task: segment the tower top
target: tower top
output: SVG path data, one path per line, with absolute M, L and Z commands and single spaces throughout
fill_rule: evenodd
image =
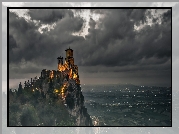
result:
M 70 50 L 73 51 L 70 47 L 69 48 L 64 51 L 66 51 Z
M 63 57 L 59 56 L 61 57 L 56 58 L 59 59 L 63 59 Z

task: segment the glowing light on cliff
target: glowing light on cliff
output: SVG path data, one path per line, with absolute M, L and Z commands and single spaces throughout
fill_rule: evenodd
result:
M 77 75 L 75 73 L 73 76 L 73 79 L 76 79 L 77 77 Z
M 58 93 L 60 91 L 58 89 L 54 89 L 54 93 Z
M 61 94 L 63 100 L 66 96 L 65 96 L 66 84 L 64 83 L 63 87 L 61 89 Z
M 54 75 L 53 71 L 51 71 L 50 76 L 51 80 L 54 76 Z

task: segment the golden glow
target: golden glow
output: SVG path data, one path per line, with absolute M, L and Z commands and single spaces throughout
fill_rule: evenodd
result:
M 54 74 L 52 70 L 50 73 L 50 78 L 52 79 L 54 76 Z
M 58 68 L 58 70 L 62 72 L 63 71 L 65 71 L 66 67 L 65 65 L 60 65 L 59 63 Z
M 67 87 L 67 83 L 64 83 L 62 87 L 61 88 L 61 96 L 63 100 L 66 96 L 65 94 Z
M 75 74 L 73 74 L 73 79 L 76 79 L 77 77 L 77 75 Z
M 70 80 L 72 77 L 72 72 L 73 74 L 72 69 L 70 69 L 69 76 Z
M 60 91 L 58 89 L 54 89 L 54 93 L 58 93 Z

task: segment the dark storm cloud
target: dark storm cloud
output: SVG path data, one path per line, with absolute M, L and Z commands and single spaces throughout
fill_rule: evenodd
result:
M 113 15 L 118 18 L 123 16 L 124 17 L 127 19 L 128 17 L 129 21 L 132 20 L 137 24 L 139 25 L 139 22 L 143 23 L 146 22 L 146 15 L 149 15 L 147 16 L 151 15 L 151 14 L 150 10 L 146 9 L 126 9 L 128 10 L 124 9 L 111 9 L 107 10 L 99 9 L 92 9 L 91 12 L 94 13 L 104 15 L 109 17 L 109 15 Z
M 49 69 L 56 69 L 57 64 L 56 59 L 59 55 L 65 56 L 65 52 L 64 50 L 70 46 L 74 51 L 75 64 L 79 65 L 79 71 L 84 72 L 93 73 L 97 72 L 96 76 L 101 72 L 114 72 L 118 73 L 123 72 L 129 72 L 133 71 L 133 74 L 141 75 L 138 71 L 146 72 L 146 74 L 155 73 L 159 76 L 164 73 L 170 77 L 171 63 L 171 10 L 161 15 L 162 24 L 157 24 L 158 18 L 154 21 L 154 18 L 149 10 L 137 9 L 126 9 L 100 10 L 91 10 L 91 12 L 103 15 L 103 17 L 96 21 L 91 18 L 89 24 L 88 34 L 84 38 L 80 36 L 73 36 L 72 33 L 81 30 L 85 21 L 79 17 L 75 17 L 71 10 L 30 10 L 29 14 L 32 20 L 40 20 L 40 25 L 36 25 L 34 22 L 27 22 L 24 18 L 20 18 L 13 13 L 10 13 L 9 24 L 9 47 L 11 48 L 10 61 L 11 68 L 10 69 L 12 73 L 18 70 L 22 73 L 36 72 L 41 73 L 38 71 L 44 68 Z M 50 24 L 56 22 L 55 28 L 49 31 L 47 29 L 43 29 L 44 33 L 42 34 L 37 31 L 41 24 Z M 145 25 L 138 31 L 134 30 L 134 25 L 139 26 L 147 22 L 147 16 L 149 16 L 155 23 L 150 26 Z M 82 12 L 84 10 L 78 10 L 78 12 Z M 20 66 L 16 66 L 15 64 L 20 64 Z M 152 77 L 157 75 L 151 74 Z M 21 64 L 24 60 L 25 64 Z M 16 74 L 11 74 L 15 76 Z
M 139 25 L 138 21 L 139 23 L 141 21 L 143 23 L 147 22 L 146 21 L 146 11 L 147 13 L 147 15 L 150 15 L 150 11 L 147 11 L 148 10 L 146 9 L 139 9 L 141 10 L 137 9 L 133 9 L 133 11 L 132 9 L 130 13 L 129 13 L 132 20 L 135 20 L 133 21 L 138 23 L 135 23 Z
M 165 23 L 170 23 L 169 26 L 171 25 L 171 10 L 166 11 L 168 12 L 163 13 L 162 17 L 162 21 L 163 25 Z
M 158 70 L 164 70 L 170 72 L 171 66 L 170 67 L 171 61 L 172 60 L 168 60 L 168 61 L 164 63 L 160 63 L 160 69 L 158 65 L 159 64 L 154 64 L 148 65 L 148 63 L 146 64 L 145 62 L 149 62 L 144 59 L 141 62 L 141 64 L 135 65 L 129 65 L 131 64 L 124 66 L 99 66 L 101 65 L 97 66 L 88 66 L 90 67 L 83 66 L 79 66 L 80 72 L 85 72 L 85 71 L 90 73 L 101 72 L 127 72 L 125 73 L 132 71 L 132 72 L 137 71 L 148 71 L 152 70 L 157 72 L 161 72 Z M 150 60 L 153 62 L 153 59 Z
M 57 22 L 55 21 L 61 20 L 61 19 L 66 17 L 67 16 L 71 17 L 73 18 L 74 16 L 72 11 L 71 10 L 61 9 L 30 9 L 28 12 L 29 15 L 31 16 L 32 20 L 39 20 L 43 23 L 47 24 Z
M 13 50 L 12 49 L 17 47 L 16 41 L 15 40 L 12 35 L 9 35 L 9 51 Z
M 100 29 L 94 29 L 94 24 L 90 25 L 95 21 L 91 19 L 89 23 L 90 23 L 89 35 L 85 37 L 87 41 L 85 43 L 89 46 L 81 52 L 80 52 L 78 56 L 84 55 L 79 63 L 81 65 L 93 65 L 118 66 L 122 66 L 130 64 L 142 64 L 142 60 L 144 59 L 147 61 L 146 64 L 161 64 L 167 62 L 171 57 L 171 28 L 170 24 L 166 23 L 159 24 L 155 24 L 151 26 L 146 26 L 139 31 L 134 31 L 134 25 L 137 22 L 143 23 L 146 22 L 145 10 L 135 9 L 137 10 L 108 10 L 108 13 L 106 13 L 104 18 L 100 20 L 102 24 L 99 24 Z M 172 20 L 169 15 L 167 20 Z M 168 14 L 172 13 L 168 10 Z M 143 13 L 138 13 L 141 11 Z M 149 12 L 148 14 L 152 15 Z M 133 21 L 130 20 L 133 18 Z M 102 12 L 100 9 L 100 13 Z M 162 19 L 164 18 L 162 15 Z M 135 20 L 134 18 L 135 15 Z
M 81 29 L 83 23 L 82 19 L 77 17 L 75 18 L 67 16 L 63 18 L 59 21 L 57 21 L 55 29 L 49 32 L 42 34 L 37 31 L 38 27 L 32 22 L 28 22 L 23 18 L 18 17 L 17 15 L 11 12 L 9 14 L 9 33 L 11 38 L 9 38 L 9 47 L 14 46 L 15 42 L 17 47 L 12 50 L 12 53 L 10 53 L 10 63 L 19 63 L 23 58 L 25 61 L 29 61 L 34 62 L 41 65 L 47 65 L 55 63 L 54 60 L 55 59 L 66 49 L 69 44 L 76 41 L 76 40 L 80 40 L 83 38 L 79 37 L 75 37 L 70 34 Z

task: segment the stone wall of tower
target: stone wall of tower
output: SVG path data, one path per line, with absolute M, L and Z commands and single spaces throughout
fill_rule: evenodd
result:
M 64 50 L 66 51 L 66 57 L 68 58 L 69 57 L 73 57 L 73 50 L 69 48 L 69 49 Z
M 61 70 L 61 69 L 63 65 L 63 56 L 62 58 L 61 56 L 57 58 L 58 62 L 58 66 L 57 69 L 60 70 Z

